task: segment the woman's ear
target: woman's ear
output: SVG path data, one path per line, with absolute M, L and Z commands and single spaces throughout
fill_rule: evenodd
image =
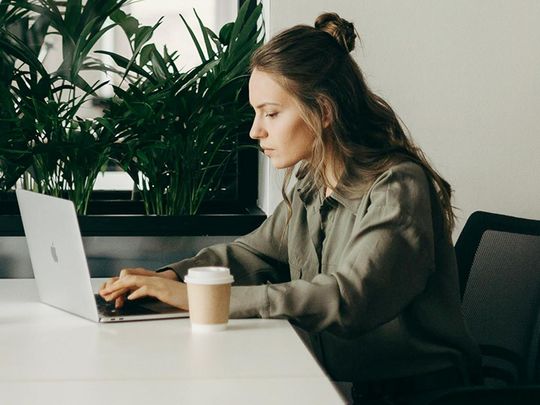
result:
M 332 123 L 334 119 L 334 115 L 333 111 L 332 104 L 326 97 L 321 97 L 319 101 L 320 109 L 321 107 L 322 117 L 322 123 L 323 129 L 325 129 L 329 127 Z

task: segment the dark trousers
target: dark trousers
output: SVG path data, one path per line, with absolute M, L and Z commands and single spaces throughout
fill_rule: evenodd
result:
M 457 368 L 451 367 L 419 375 L 376 381 L 354 382 L 351 393 L 355 405 L 413 405 L 421 403 L 427 397 L 432 393 L 440 392 L 466 385 L 462 374 Z

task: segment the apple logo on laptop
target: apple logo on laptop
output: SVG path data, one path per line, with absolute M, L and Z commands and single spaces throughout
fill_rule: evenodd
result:
M 54 242 L 53 242 L 50 248 L 52 259 L 53 257 L 54 262 L 58 263 L 58 258 L 55 246 L 54 247 Z

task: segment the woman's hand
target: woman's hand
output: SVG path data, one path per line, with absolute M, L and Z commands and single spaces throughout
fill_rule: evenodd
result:
M 125 269 L 121 271 L 119 277 L 114 277 L 108 280 L 100 289 L 99 293 L 105 300 L 110 301 L 115 300 L 115 307 L 119 308 L 123 306 L 127 295 L 127 300 L 132 300 L 148 296 L 154 297 L 170 305 L 186 310 L 188 309 L 187 292 L 186 284 L 177 281 L 177 275 L 172 271 L 167 271 L 158 273 L 142 268 L 131 269 Z

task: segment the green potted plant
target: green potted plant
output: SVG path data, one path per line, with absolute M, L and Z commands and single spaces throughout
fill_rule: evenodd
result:
M 168 215 L 193 215 L 199 212 L 202 202 L 218 195 L 221 187 L 223 174 L 229 165 L 236 162 L 237 155 L 247 142 L 249 125 L 253 117 L 247 98 L 248 66 L 251 53 L 261 44 L 262 36 L 258 23 L 261 13 L 261 4 L 249 12 L 249 1 L 240 8 L 236 21 L 225 25 L 217 35 L 204 25 L 196 13 L 204 44 L 199 43 L 193 31 L 181 15 L 201 58 L 201 64 L 186 72 L 180 71 L 176 64 L 177 55 L 165 49 L 160 53 L 154 44 L 147 43 L 159 22 L 153 27 L 141 27 L 136 19 L 118 10 L 110 17 L 122 27 L 131 46 L 132 56 L 128 59 L 114 53 L 100 51 L 111 56 L 128 82 L 127 88 L 115 86 L 115 95 L 105 112 L 105 117 L 115 124 L 115 129 L 123 141 L 115 148 L 114 158 L 132 178 L 142 198 L 147 214 Z
M 78 1 L 63 2 L 42 0 L 30 1 L 14 0 L 3 3 L 0 9 L 2 22 L 0 33 L 2 53 L 7 56 L 1 67 L 8 73 L 8 78 L 2 85 L 0 95 L 6 106 L 1 116 L 4 132 L 0 147 L 0 160 L 3 180 L 1 185 L 4 190 L 10 189 L 24 171 L 24 187 L 55 196 L 66 196 L 74 202 L 79 213 L 85 213 L 97 174 L 108 160 L 112 146 L 116 140 L 113 128 L 104 118 L 86 119 L 79 117 L 79 109 L 97 89 L 106 83 L 89 84 L 79 75 L 82 69 L 94 67 L 89 61 L 88 54 L 102 35 L 116 25 L 103 26 L 107 18 L 127 0 L 89 0 L 83 5 Z M 62 40 L 62 63 L 56 71 L 49 73 L 43 66 L 38 57 L 47 34 L 59 34 Z
M 37 57 L 43 41 L 48 25 L 42 18 L 29 28 L 29 21 L 28 10 L 18 7 L 11 6 L 8 2 L 0 2 L 0 106 L 0 131 L 1 135 L 0 140 L 0 197 L 5 201 L 6 191 L 11 190 L 15 183 L 22 175 L 30 164 L 31 156 L 27 149 L 27 142 L 19 118 L 19 113 L 17 107 L 17 89 L 13 84 L 25 76 L 35 80 L 38 75 L 48 75 Z M 27 73 L 20 68 L 21 63 L 28 67 Z
M 232 168 L 239 172 L 239 151 L 250 141 L 247 135 L 252 115 L 247 99 L 247 68 L 250 54 L 262 41 L 261 29 L 256 26 L 262 8 L 246 2 L 239 12 L 236 22 L 225 25 L 217 35 L 199 22 L 204 41 L 198 44 L 192 30 L 188 27 L 201 56 L 201 64 L 189 72 L 181 72 L 176 66 L 176 56 L 165 49 L 160 53 L 149 41 L 159 23 L 152 27 L 141 27 L 136 20 L 119 10 L 124 1 L 59 2 L 48 0 L 12 0 L 0 3 L 0 48 L 2 76 L 0 98 L 7 107 L 1 111 L 0 163 L 1 188 L 8 192 L 22 176 L 24 187 L 72 199 L 80 213 L 103 213 L 90 198 L 96 175 L 109 159 L 114 159 L 135 179 L 148 213 L 165 214 L 156 216 L 107 216 L 81 215 L 80 221 L 83 234 L 90 235 L 165 235 L 178 231 L 185 235 L 239 235 L 250 231 L 264 220 L 264 213 L 255 207 L 244 210 L 240 216 L 206 209 L 212 200 L 222 209 L 219 194 L 229 181 L 221 175 Z M 110 102 L 104 117 L 85 120 L 78 115 L 79 109 L 103 83 L 88 84 L 78 73 L 85 68 L 119 72 L 125 79 L 124 85 L 116 87 L 115 99 Z M 115 25 L 120 25 L 134 46 L 130 58 L 108 52 L 118 67 L 112 68 L 90 57 L 90 51 L 101 35 Z M 46 35 L 62 36 L 63 61 L 56 71 L 49 73 L 38 58 Z M 22 235 L 20 217 L 2 217 L 1 234 Z M 106 15 L 114 22 L 105 26 Z

